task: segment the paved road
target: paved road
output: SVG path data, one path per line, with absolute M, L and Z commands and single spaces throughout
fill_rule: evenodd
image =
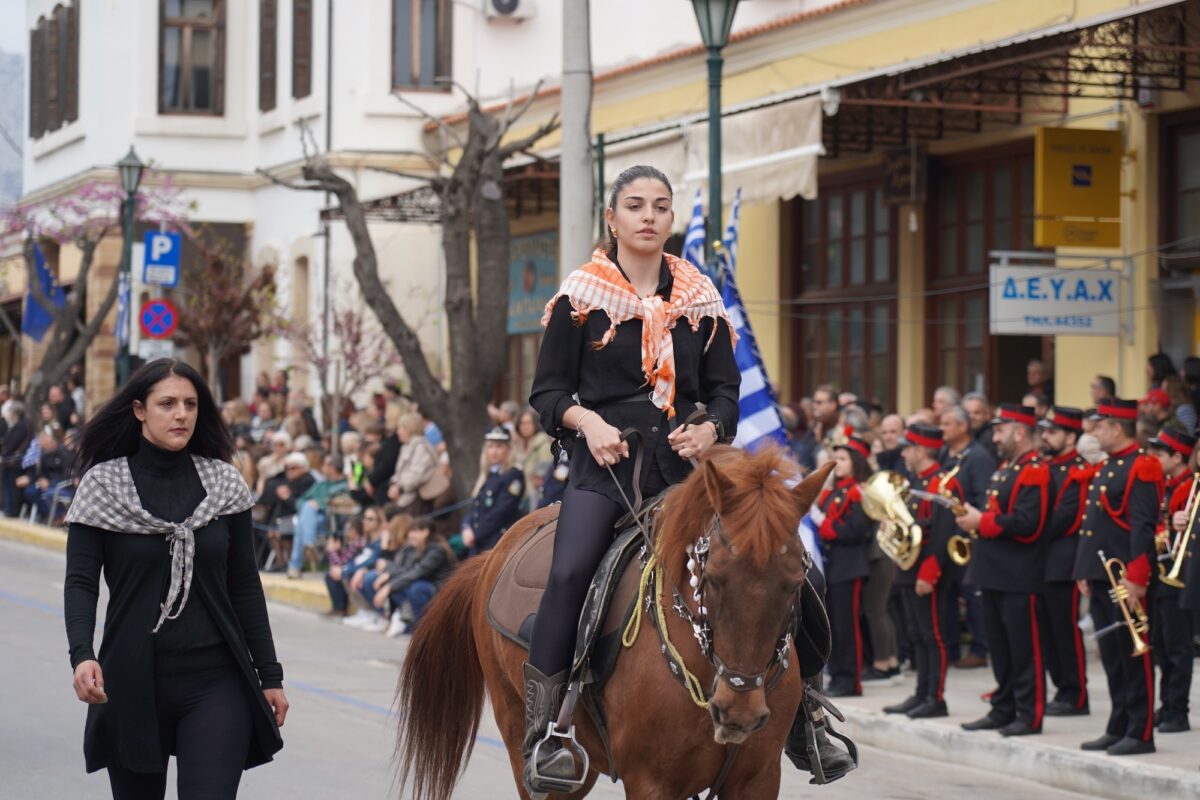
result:
M 241 797 L 268 798 L 381 800 L 397 797 L 390 758 L 393 727 L 389 709 L 403 643 L 349 629 L 287 607 L 272 605 L 270 611 L 292 709 L 285 730 L 286 747 L 273 763 L 246 773 Z M 0 776 L 0 799 L 109 798 L 104 774 L 85 775 L 80 751 L 84 708 L 74 697 L 61 618 L 62 555 L 0 540 Z M 818 791 L 785 764 L 785 783 L 780 797 L 838 800 L 889 798 L 900 800 L 968 796 L 975 800 L 1080 800 L 1081 796 L 986 772 L 864 748 L 863 767 L 847 779 Z M 473 800 L 515 798 L 508 762 L 488 713 L 480 739 L 456 796 Z M 619 786 L 601 783 L 591 795 L 594 799 L 624 797 Z

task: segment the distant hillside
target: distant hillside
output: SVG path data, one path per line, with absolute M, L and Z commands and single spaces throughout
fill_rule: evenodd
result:
M 0 125 L 15 141 L 18 146 L 23 146 L 25 133 L 24 92 L 24 60 L 22 56 L 0 52 Z M 21 195 L 21 158 L 0 132 L 0 205 L 12 202 Z

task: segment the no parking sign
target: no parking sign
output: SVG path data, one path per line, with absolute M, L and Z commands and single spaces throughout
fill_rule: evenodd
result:
M 178 322 L 178 313 L 172 302 L 163 298 L 148 300 L 143 304 L 139 316 L 139 325 L 143 336 L 153 339 L 165 339 L 170 337 L 176 329 Z

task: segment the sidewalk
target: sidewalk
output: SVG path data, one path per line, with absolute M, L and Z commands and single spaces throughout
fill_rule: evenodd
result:
M 260 573 L 266 599 L 310 611 L 327 611 L 330 607 L 329 597 L 320 573 L 305 573 L 302 580 L 288 580 L 285 575 Z M 25 543 L 51 550 L 66 551 L 66 530 L 33 524 L 9 518 L 0 518 L 0 539 Z
M 949 671 L 945 693 L 950 717 L 930 720 L 911 720 L 902 715 L 882 714 L 882 707 L 905 700 L 914 690 L 915 674 L 907 673 L 891 682 L 864 682 L 864 696 L 834 700 L 847 719 L 843 727 L 856 742 L 896 752 L 984 769 L 1095 797 L 1144 800 L 1149 797 L 1200 797 L 1200 729 L 1174 734 L 1155 734 L 1156 754 L 1117 758 L 1078 749 L 1080 744 L 1103 733 L 1110 707 L 1103 670 L 1094 643 L 1089 642 L 1088 681 L 1091 715 L 1082 717 L 1046 717 L 1041 735 L 1008 739 L 993 731 L 966 732 L 959 725 L 985 715 L 990 707 L 980 696 L 995 688 L 991 668 Z M 1191 708 L 1200 708 L 1200 680 L 1192 684 Z M 1193 714 L 1192 724 L 1200 727 L 1200 718 Z M 1048 681 L 1047 694 L 1053 697 L 1053 685 Z

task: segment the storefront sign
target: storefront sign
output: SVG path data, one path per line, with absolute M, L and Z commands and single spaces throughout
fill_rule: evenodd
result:
M 1082 247 L 1120 247 L 1120 188 L 1123 139 L 1120 131 L 1059 128 L 1038 128 L 1035 138 L 1035 245 L 1039 247 L 1077 246 Z
M 926 189 L 926 172 L 927 162 L 925 149 L 921 146 L 888 149 L 884 151 L 883 172 L 883 201 L 889 205 L 904 204 L 924 204 Z
M 510 249 L 508 321 L 508 334 L 536 333 L 541 330 L 541 321 L 546 305 L 553 297 L 559 285 L 558 272 L 558 231 L 547 232 L 512 238 Z
M 993 264 L 990 269 L 990 332 L 994 335 L 1076 335 L 1117 336 L 1120 329 L 1120 297 L 1121 273 L 1116 270 L 1084 269 L 1069 270 L 1043 266 L 1014 266 Z

